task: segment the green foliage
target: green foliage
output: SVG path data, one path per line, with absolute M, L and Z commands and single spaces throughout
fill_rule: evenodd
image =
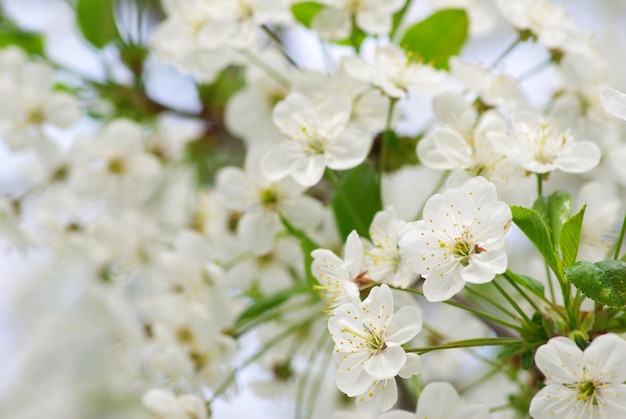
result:
M 0 48 L 3 48 L 12 45 L 18 46 L 28 53 L 40 55 L 44 56 L 44 40 L 41 34 L 34 32 L 24 31 L 17 28 L 7 26 L 3 24 L 0 27 Z
M 339 184 L 332 200 L 332 206 L 334 213 L 337 226 L 342 237 L 347 237 L 352 230 L 356 230 L 362 237 L 369 237 L 369 226 L 376 213 L 382 209 L 382 204 L 379 185 L 376 171 L 371 162 L 367 161 L 357 167 L 346 172 Z
M 534 245 L 552 269 L 556 272 L 560 272 L 561 268 L 554 246 L 548 226 L 540 213 L 535 210 L 517 206 L 511 206 L 513 221 Z
M 415 151 L 417 144 L 417 139 L 409 137 L 399 137 L 394 131 L 390 131 L 388 136 L 386 137 L 387 143 L 387 156 L 384 162 L 381 162 L 385 172 L 392 172 L 401 168 L 406 165 L 415 165 L 419 162 Z
M 213 83 L 198 86 L 198 95 L 201 102 L 207 107 L 214 109 L 219 109 L 223 108 L 231 97 L 245 85 L 245 72 L 242 66 L 229 66 L 221 71 Z
M 588 297 L 593 300 L 603 305 L 614 307 L 624 307 L 626 304 L 626 262 L 611 260 L 606 260 L 595 263 L 581 261 L 571 266 L 565 268 L 565 272 L 566 278 Z
M 545 288 L 544 284 L 540 282 L 533 278 L 523 275 L 518 275 L 507 269 L 505 275 L 519 285 L 527 289 L 538 296 L 543 297 L 544 295 Z
M 293 286 L 266 297 L 262 297 L 256 301 L 239 315 L 236 321 L 236 326 L 239 327 L 249 321 L 257 319 L 266 314 L 270 311 L 277 308 L 295 295 L 303 293 L 311 290 L 310 285 L 301 283 L 299 283 Z
M 407 52 L 414 54 L 416 58 L 432 64 L 435 68 L 447 70 L 449 58 L 459 54 L 468 37 L 469 20 L 466 12 L 462 9 L 446 9 L 436 12 L 424 20 L 417 23 L 408 28 L 401 39 L 400 44 Z
M 325 7 L 324 5 L 314 1 L 308 1 L 304 2 L 300 2 L 296 3 L 291 6 L 291 11 L 295 19 L 300 23 L 306 27 L 310 28 L 313 20 L 319 11 Z
M 111 0 L 77 0 L 76 6 L 76 15 L 78 25 L 85 39 L 95 47 L 101 49 L 111 42 L 119 38 L 119 34 L 114 15 L 113 9 L 115 2 Z
M 307 284 L 308 283 L 312 285 L 318 283 L 313 275 L 311 268 L 313 260 L 311 252 L 316 249 L 321 247 L 309 238 L 304 232 L 295 228 L 284 217 L 280 217 L 282 222 L 289 234 L 298 239 L 300 243 L 301 249 L 304 256 L 304 266 Z
M 566 192 L 558 191 L 548 196 L 548 213 L 549 219 L 546 220 L 550 228 L 552 240 L 555 246 L 559 246 L 560 240 L 560 235 L 562 227 L 571 215 L 572 207 L 572 200 L 570 194 Z
M 584 206 L 578 213 L 568 218 L 562 227 L 560 237 L 560 247 L 564 266 L 570 266 L 576 262 L 577 254 L 579 247 L 583 219 L 586 206 Z

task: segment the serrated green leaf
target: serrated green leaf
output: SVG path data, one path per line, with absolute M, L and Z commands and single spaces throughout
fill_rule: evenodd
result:
M 13 45 L 20 47 L 25 51 L 31 54 L 44 55 L 44 39 L 40 33 L 23 31 L 17 28 L 4 27 L 0 29 L 0 48 L 2 48 Z
M 403 48 L 424 62 L 431 63 L 435 68 L 447 70 L 449 58 L 459 54 L 468 37 L 469 19 L 464 9 L 445 9 L 436 12 L 424 20 L 409 27 L 401 39 L 400 44 Z
M 369 237 L 369 226 L 376 213 L 382 209 L 382 204 L 379 185 L 376 171 L 371 162 L 367 161 L 356 167 L 346 172 L 339 184 L 332 201 L 332 205 L 337 226 L 342 237 L 347 237 L 352 230 L 356 230 L 362 237 Z
M 547 201 L 547 205 L 549 220 L 547 220 L 551 233 L 552 240 L 555 247 L 559 247 L 561 229 L 564 223 L 568 220 L 571 215 L 572 207 L 572 201 L 571 196 L 569 193 L 562 191 L 557 191 L 550 195 Z
M 583 219 L 586 206 L 586 204 L 578 213 L 570 217 L 563 225 L 560 236 L 560 246 L 563 263 L 564 266 L 570 266 L 576 262 L 577 254 L 579 247 Z
M 306 27 L 310 28 L 314 18 L 325 6 L 320 3 L 312 1 L 307 1 L 305 2 L 300 2 L 296 3 L 291 6 L 291 10 L 292 14 L 297 21 Z
M 611 260 L 606 260 L 595 263 L 581 261 L 571 266 L 565 268 L 565 272 L 566 278 L 588 297 L 598 303 L 612 307 L 622 307 L 626 305 L 626 263 L 621 261 Z
M 267 312 L 280 306 L 294 295 L 309 291 L 311 288 L 309 284 L 300 283 L 293 286 L 266 297 L 259 299 L 250 306 L 239 315 L 236 321 L 236 325 L 239 326 L 250 320 L 257 318 Z
M 77 0 L 76 7 L 76 16 L 78 25 L 85 39 L 95 47 L 101 49 L 114 40 L 119 38 L 119 34 L 116 23 L 113 9 L 115 2 L 111 0 Z
M 549 265 L 555 272 L 559 272 L 561 268 L 555 250 L 548 227 L 543 217 L 535 210 L 517 206 L 511 206 L 513 221 L 524 233 L 534 245 Z
M 505 275 L 519 285 L 527 289 L 538 296 L 543 297 L 544 295 L 545 288 L 544 284 L 535 279 L 528 276 L 522 275 L 518 275 L 507 269 Z

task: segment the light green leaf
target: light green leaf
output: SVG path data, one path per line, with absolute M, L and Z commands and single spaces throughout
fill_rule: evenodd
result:
M 548 227 L 543 217 L 535 210 L 517 206 L 511 206 L 513 221 L 524 233 L 534 245 L 552 269 L 557 273 L 561 269 L 559 263 Z
M 355 168 L 350 170 L 345 173 L 332 200 L 332 205 L 337 225 L 340 233 L 342 237 L 347 237 L 352 230 L 356 230 L 362 237 L 369 237 L 369 226 L 376 213 L 382 209 L 382 204 L 379 184 L 377 178 L 377 174 L 371 162 L 367 161 Z
M 291 11 L 295 19 L 303 25 L 308 28 L 310 28 L 313 20 L 319 11 L 325 7 L 324 5 L 314 1 L 308 1 L 304 2 L 300 2 L 296 3 L 291 6 Z
M 572 265 L 576 262 L 577 254 L 579 247 L 583 219 L 586 206 L 584 206 L 578 213 L 570 217 L 562 226 L 560 237 L 560 246 L 563 263 L 564 266 L 568 266 Z
M 548 196 L 547 205 L 549 219 L 547 221 L 550 228 L 552 240 L 555 247 L 559 247 L 561 229 L 564 224 L 569 218 L 571 216 L 572 206 L 572 201 L 571 196 L 569 193 L 562 191 L 558 191 Z
M 565 268 L 565 274 L 567 279 L 572 283 L 589 298 L 601 304 L 612 307 L 622 307 L 626 305 L 626 262 L 611 260 L 605 260 L 600 262 L 594 263 L 582 261 Z
M 533 278 L 523 275 L 518 275 L 508 269 L 505 274 L 505 275 L 519 285 L 527 289 L 537 295 L 543 298 L 544 294 L 545 288 L 544 284 Z
M 413 54 L 419 59 L 432 64 L 435 68 L 448 70 L 448 58 L 459 54 L 468 37 L 469 19 L 464 9 L 445 9 L 436 12 L 424 20 L 409 27 L 401 39 L 400 44 L 404 49 Z
M 116 23 L 113 10 L 115 2 L 111 0 L 78 0 L 76 4 L 76 13 L 78 25 L 83 35 L 87 41 L 97 48 L 101 49 L 114 40 L 119 38 L 119 34 Z
M 13 45 L 20 47 L 25 51 L 31 54 L 44 55 L 44 39 L 40 33 L 23 31 L 17 28 L 7 27 L 2 27 L 0 30 L 0 48 L 2 48 Z

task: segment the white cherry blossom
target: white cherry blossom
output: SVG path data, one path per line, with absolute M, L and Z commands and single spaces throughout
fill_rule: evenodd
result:
M 315 101 L 295 91 L 276 106 L 273 113 L 274 121 L 285 137 L 270 147 L 261 161 L 261 169 L 270 180 L 278 180 L 290 176 L 303 186 L 312 186 L 318 183 L 322 177 L 326 167 L 336 170 L 344 170 L 355 167 L 365 159 L 371 147 L 372 137 L 369 133 L 348 127 L 352 109 L 351 99 L 343 95 L 332 95 L 321 101 Z
M 343 304 L 352 302 L 359 299 L 359 286 L 372 281 L 367 277 L 367 273 L 364 269 L 364 258 L 363 245 L 356 231 L 352 231 L 346 240 L 343 260 L 330 250 L 326 249 L 316 249 L 311 254 L 313 258 L 312 273 L 319 283 L 315 288 L 323 291 L 323 295 L 327 302 L 328 309 L 332 310 Z
M 444 78 L 444 74 L 427 65 L 414 62 L 407 55 L 406 51 L 395 45 L 387 45 L 376 50 L 374 65 L 368 63 L 359 57 L 347 57 L 341 62 L 347 74 L 359 80 L 367 81 L 378 87 L 388 96 L 394 98 L 404 98 L 411 92 L 422 94 L 429 94 L 439 91 L 438 83 Z
M 405 288 L 409 286 L 411 281 L 415 279 L 415 275 L 406 262 L 406 255 L 403 254 L 397 244 L 400 233 L 406 225 L 406 222 L 398 219 L 394 207 L 388 207 L 386 210 L 377 212 L 371 224 L 369 232 L 373 245 L 366 243 L 365 260 L 365 264 L 368 272 L 374 281 L 387 283 L 399 287 Z
M 626 341 L 614 334 L 607 334 L 596 337 L 583 352 L 572 340 L 565 337 L 554 337 L 536 351 L 535 362 L 546 377 L 546 386 L 535 395 L 530 404 L 530 415 L 536 419 L 542 419 L 555 417 L 572 419 L 583 417 L 621 418 L 626 416 L 626 384 L 623 384 L 626 379 Z
M 352 22 L 351 20 L 354 16 L 354 24 L 366 32 L 373 34 L 381 34 L 388 33 L 391 28 L 393 14 L 403 7 L 405 0 L 391 0 L 383 2 L 376 0 L 324 0 L 320 3 L 324 3 L 327 7 L 321 10 L 315 17 L 312 22 L 312 28 L 322 36 L 328 39 L 339 40 L 348 38 L 352 29 Z
M 375 397 L 377 385 L 386 386 L 397 375 L 409 376 L 419 370 L 419 356 L 415 354 L 407 354 L 401 345 L 412 339 L 422 329 L 422 316 L 420 310 L 413 306 L 406 306 L 394 313 L 394 299 L 389 287 L 385 284 L 372 289 L 368 297 L 361 303 L 351 303 L 343 304 L 335 310 L 328 322 L 328 328 L 335 344 L 334 354 L 339 366 L 337 373 L 337 387 L 349 396 Z M 410 373 L 406 374 L 403 370 L 408 359 Z
M 477 177 L 468 181 L 459 189 L 453 188 L 432 196 L 427 202 L 424 209 L 424 219 L 416 222 L 409 223 L 398 243 L 410 257 L 408 262 L 414 270 L 425 278 L 424 295 L 430 301 L 443 301 L 452 297 L 464 287 L 466 282 L 475 283 L 485 283 L 493 280 L 496 274 L 503 273 L 507 266 L 507 255 L 504 249 L 506 234 L 510 227 L 512 216 L 508 205 L 498 200 L 495 186 L 483 177 Z
M 569 131 L 562 131 L 555 120 L 523 120 L 515 123 L 513 129 L 514 133 L 513 138 L 508 138 L 506 134 L 495 132 L 487 134 L 490 139 L 509 150 L 507 154 L 513 159 L 518 161 L 529 173 L 546 174 L 556 170 L 571 173 L 584 173 L 596 167 L 600 160 L 600 149 L 596 144 L 589 141 L 576 141 Z

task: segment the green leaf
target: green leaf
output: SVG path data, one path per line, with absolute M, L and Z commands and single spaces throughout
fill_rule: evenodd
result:
M 520 364 L 523 370 L 529 370 L 533 364 L 534 354 L 532 350 L 527 350 L 521 354 L 520 360 Z
M 462 9 L 445 9 L 436 12 L 424 20 L 409 27 L 400 41 L 400 45 L 409 52 L 415 54 L 417 58 L 432 64 L 435 68 L 447 70 L 449 58 L 459 54 L 468 37 L 469 20 L 466 12 Z
M 543 217 L 535 210 L 517 206 L 511 206 L 513 221 L 524 233 L 534 245 L 549 265 L 555 272 L 559 272 L 561 268 L 555 250 L 548 227 Z
M 245 86 L 245 74 L 243 67 L 237 66 L 228 66 L 221 71 L 213 83 L 198 86 L 198 95 L 201 102 L 207 107 L 211 109 L 219 109 L 223 108 L 231 97 L 238 91 Z
M 376 170 L 371 162 L 367 161 L 357 167 L 346 172 L 339 184 L 332 201 L 332 206 L 334 213 L 337 226 L 342 237 L 347 237 L 352 230 L 356 230 L 362 237 L 369 237 L 369 227 L 373 218 L 378 211 L 382 210 L 382 204 Z
M 578 213 L 568 218 L 562 227 L 560 237 L 560 247 L 564 266 L 568 266 L 572 265 L 576 262 L 577 254 L 579 247 L 583 219 L 586 206 L 584 206 Z
M 582 261 L 565 268 L 565 272 L 566 278 L 588 297 L 598 303 L 612 307 L 622 307 L 626 305 L 626 263 L 621 261 L 611 260 L 605 260 L 594 264 L 590 262 Z
M 41 34 L 32 32 L 23 31 L 17 28 L 3 27 L 0 30 L 0 48 L 2 48 L 13 45 L 20 47 L 25 51 L 31 54 L 44 55 L 44 40 Z
M 309 238 L 305 233 L 291 225 L 291 223 L 283 217 L 281 217 L 282 224 L 284 225 L 289 234 L 298 239 L 304 256 L 304 264 L 306 279 L 309 284 L 317 284 L 317 281 L 313 275 L 311 268 L 313 260 L 311 252 L 316 249 L 321 247 Z
M 559 247 L 561 229 L 564 224 L 569 218 L 571 216 L 572 206 L 572 201 L 571 196 L 568 192 L 558 191 L 549 196 L 547 202 L 548 215 L 549 219 L 546 220 L 550 228 L 552 240 L 555 247 Z
M 508 269 L 504 275 L 509 278 L 519 285 L 525 288 L 538 296 L 543 297 L 544 295 L 545 288 L 544 284 L 535 279 L 528 276 L 522 275 L 518 275 Z
M 114 40 L 119 38 L 119 34 L 116 23 L 113 9 L 115 2 L 111 0 L 77 0 L 76 9 L 77 23 L 85 39 L 95 47 L 101 49 Z
M 299 283 L 293 286 L 266 297 L 260 299 L 255 302 L 240 314 L 236 321 L 236 325 L 240 326 L 248 321 L 259 317 L 265 313 L 280 306 L 294 295 L 312 290 L 309 284 Z
M 302 2 L 296 3 L 291 6 L 291 11 L 295 19 L 300 23 L 306 27 L 310 28 L 313 20 L 319 11 L 325 7 L 324 5 L 317 2 L 311 1 Z
M 400 137 L 393 131 L 391 131 L 387 138 L 387 157 L 385 162 L 382 162 L 385 172 L 392 172 L 397 170 L 406 165 L 415 165 L 419 162 L 415 151 L 418 139 L 404 136 Z

